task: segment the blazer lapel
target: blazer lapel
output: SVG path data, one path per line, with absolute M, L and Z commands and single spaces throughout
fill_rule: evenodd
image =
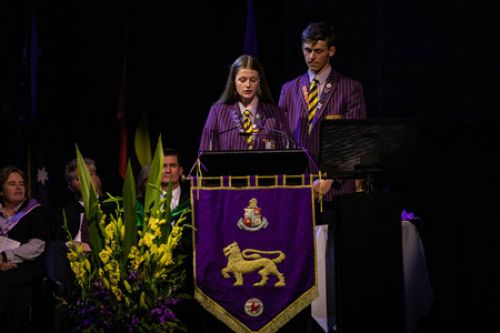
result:
M 230 110 L 232 122 L 234 127 L 240 127 L 242 126 L 241 122 L 242 122 L 240 109 L 239 108 L 238 102 L 237 102 L 230 106 Z
M 320 120 L 325 109 L 324 105 L 325 106 L 329 101 L 332 97 L 332 95 L 335 90 L 337 86 L 337 77 L 335 71 L 332 69 L 330 74 L 323 88 L 318 104 L 317 111 L 312 123 L 313 128 Z
M 308 110 L 309 86 L 310 86 L 309 77 L 307 73 L 301 77 L 299 81 L 300 87 L 300 93 L 302 96 L 302 102 L 307 114 Z

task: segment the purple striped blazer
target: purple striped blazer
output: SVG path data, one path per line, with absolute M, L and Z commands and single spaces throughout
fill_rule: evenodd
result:
M 209 151 L 244 150 L 248 150 L 247 136 L 241 134 L 242 125 L 240 109 L 237 102 L 232 104 L 216 103 L 212 105 L 203 130 L 200 144 L 199 151 Z M 288 134 L 284 116 L 280 109 L 274 104 L 259 102 L 257 108 L 255 116 L 255 122 L 261 130 L 256 134 L 253 146 L 253 150 L 260 150 L 269 149 L 271 145 L 276 149 L 285 149 Z
M 310 81 L 307 73 L 295 79 L 284 84 L 280 95 L 279 106 L 287 115 L 289 131 L 300 147 L 307 149 L 316 163 L 318 163 L 320 138 L 319 135 L 319 124 L 322 119 L 361 119 L 366 118 L 366 108 L 363 93 L 363 89 L 360 82 L 336 72 L 333 69 L 324 85 L 323 90 L 319 99 L 317 112 L 312 124 L 312 129 L 310 135 L 308 132 L 308 107 L 307 99 Z M 345 182 L 337 192 L 346 193 L 354 190 L 353 182 Z

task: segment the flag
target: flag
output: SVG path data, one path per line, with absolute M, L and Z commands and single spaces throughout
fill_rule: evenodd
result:
M 119 123 L 120 132 L 119 141 L 119 175 L 124 179 L 126 172 L 128 158 L 127 129 L 126 119 L 127 103 L 127 87 L 126 82 L 127 62 L 127 58 L 125 55 L 123 63 L 122 74 L 118 104 L 117 119 Z
M 36 0 L 30 2 L 31 6 L 27 7 L 29 20 L 26 20 L 26 31 L 31 32 L 26 34 L 26 38 L 23 53 L 23 69 L 24 75 L 21 79 L 23 109 L 19 116 L 18 157 L 18 165 L 25 170 L 30 186 L 28 195 L 38 200 L 43 206 L 49 206 L 49 168 L 46 162 L 47 132 L 45 128 L 41 114 L 38 109 L 38 58 L 40 53 L 38 35 L 38 16 L 40 3 Z
M 37 199 L 42 205 L 47 206 L 49 205 L 49 182 L 50 180 L 45 148 L 49 146 L 47 142 L 47 135 L 43 134 L 47 132 L 41 124 L 36 124 L 33 138 L 37 138 L 31 144 L 32 150 L 30 155 L 32 159 L 31 179 L 32 189 L 32 197 Z
M 247 10 L 246 27 L 244 41 L 243 50 L 243 54 L 250 55 L 258 59 L 258 48 L 256 32 L 254 15 L 253 6 L 252 0 L 247 0 Z
M 37 111 L 38 107 L 38 57 L 39 53 L 38 40 L 38 22 L 37 17 L 39 1 L 32 1 L 31 43 L 30 52 L 30 94 L 31 106 L 30 119 L 34 120 L 33 124 L 35 128 L 32 138 L 36 140 L 32 142 L 30 156 L 32 159 L 33 169 L 30 168 L 31 174 L 31 182 L 33 190 L 32 196 L 38 200 L 43 206 L 49 206 L 48 184 L 49 186 L 49 174 L 46 159 L 45 147 L 47 146 L 46 141 L 47 135 L 41 122 L 40 115 Z

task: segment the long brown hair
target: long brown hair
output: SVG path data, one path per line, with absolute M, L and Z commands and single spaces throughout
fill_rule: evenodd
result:
M 240 100 L 236 89 L 235 80 L 237 73 L 242 69 L 248 69 L 258 71 L 260 82 L 257 94 L 259 101 L 270 103 L 274 103 L 264 72 L 263 67 L 257 59 L 249 55 L 242 55 L 236 59 L 231 66 L 224 91 L 218 101 L 219 103 L 230 104 Z

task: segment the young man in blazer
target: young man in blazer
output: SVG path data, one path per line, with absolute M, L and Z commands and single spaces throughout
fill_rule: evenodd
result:
M 360 82 L 334 71 L 329 60 L 337 53 L 335 44 L 336 38 L 334 27 L 326 22 L 315 22 L 308 25 L 302 33 L 302 50 L 305 62 L 308 67 L 308 71 L 296 78 L 284 84 L 281 91 L 279 102 L 279 106 L 286 114 L 291 135 L 298 144 L 309 152 L 316 163 L 318 162 L 320 143 L 319 125 L 322 119 L 361 119 L 366 118 L 366 110 L 362 86 Z M 355 190 L 353 181 L 344 181 L 335 185 L 334 190 L 329 192 L 326 200 L 331 200 L 333 193 L 342 193 L 351 192 Z M 328 186 L 321 190 L 325 193 L 329 190 Z M 309 110 L 312 101 L 314 110 Z M 332 185 L 330 180 L 325 185 Z M 316 88 L 312 86 L 314 80 Z

